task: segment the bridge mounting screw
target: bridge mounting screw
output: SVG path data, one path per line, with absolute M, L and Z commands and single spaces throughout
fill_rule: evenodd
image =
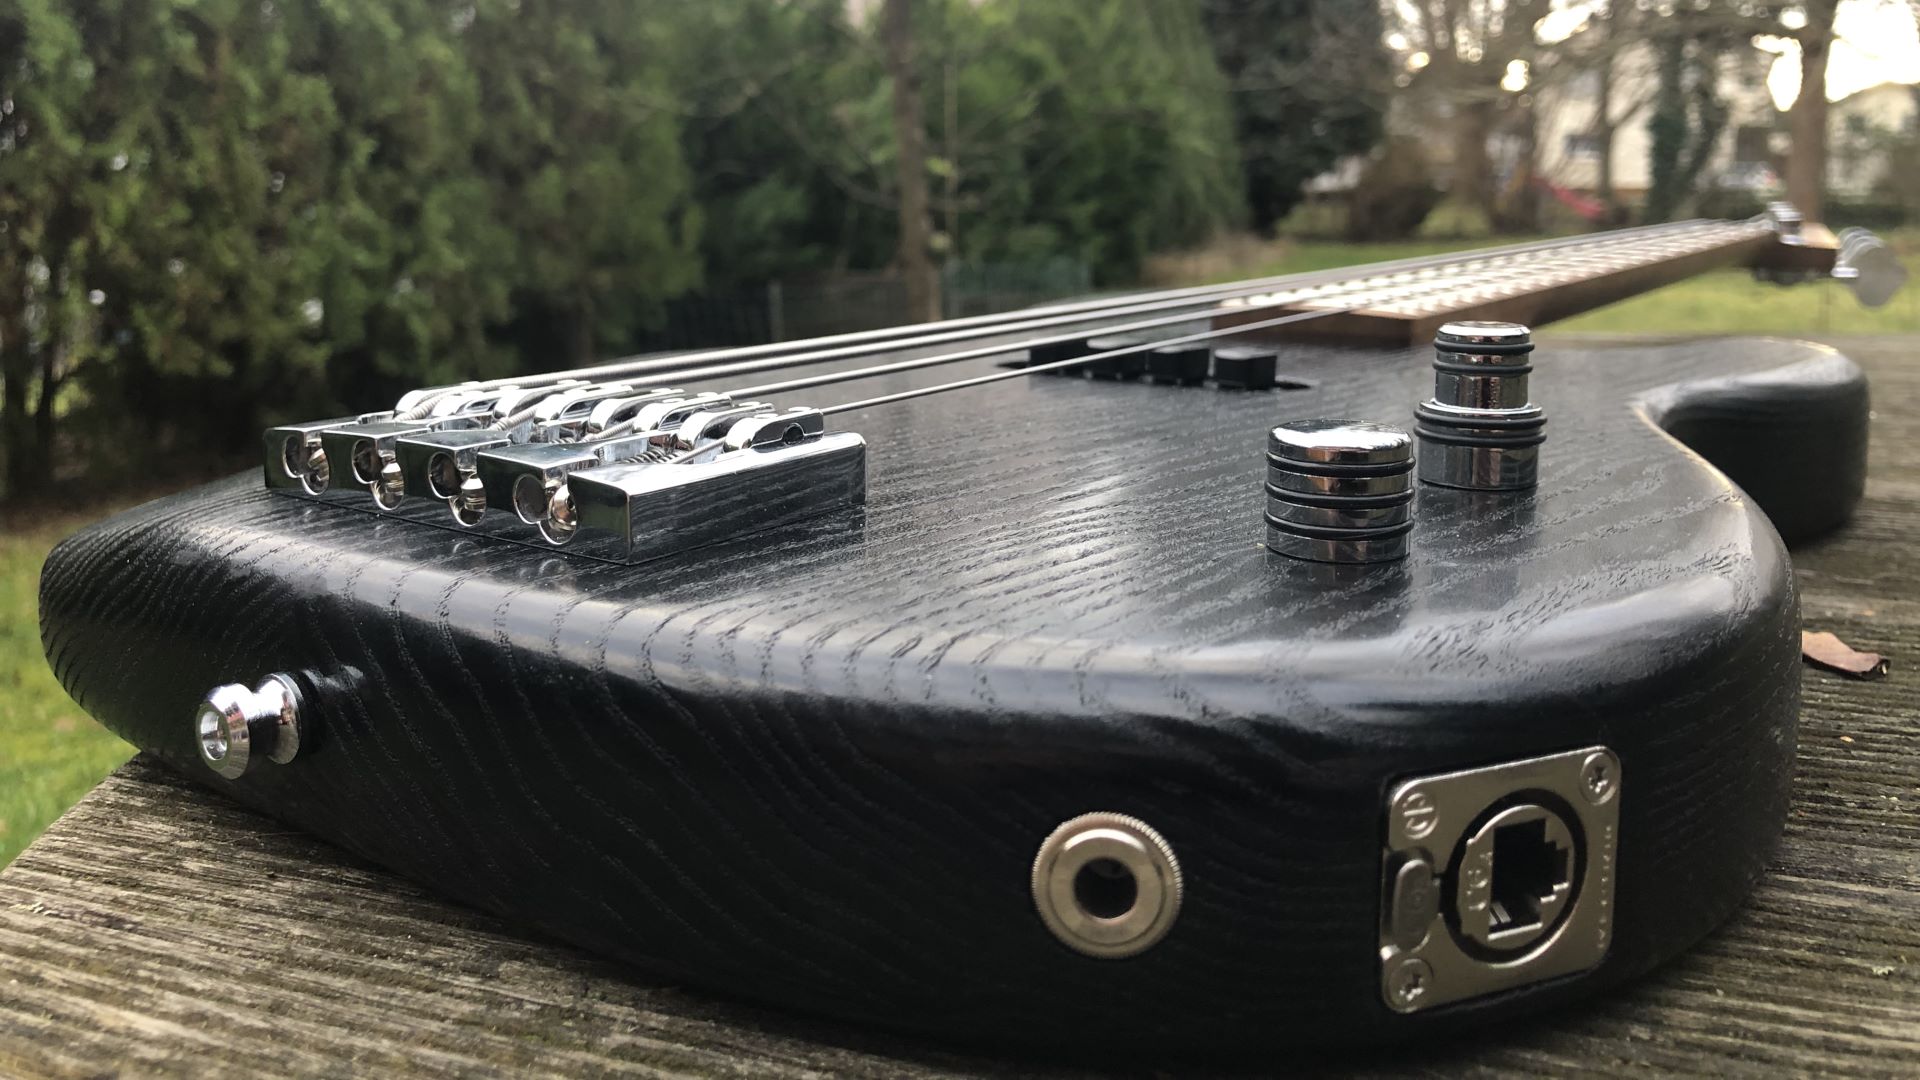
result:
M 1416 957 L 1406 957 L 1398 961 L 1388 974 L 1386 982 L 1388 994 L 1395 1005 L 1403 1009 L 1410 1009 L 1418 1005 L 1431 991 L 1435 974 L 1430 964 Z

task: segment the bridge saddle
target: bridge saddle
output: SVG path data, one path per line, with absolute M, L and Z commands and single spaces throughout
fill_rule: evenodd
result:
M 410 394 L 393 410 L 276 427 L 266 434 L 265 477 L 270 489 L 484 535 L 557 546 L 612 561 L 637 562 L 771 528 L 865 502 L 865 441 L 858 434 L 827 431 L 822 411 L 804 407 L 782 410 L 762 401 L 736 401 L 730 394 L 572 381 L 532 389 L 455 387 L 436 394 Z

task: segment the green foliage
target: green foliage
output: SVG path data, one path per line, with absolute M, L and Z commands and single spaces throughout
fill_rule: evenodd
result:
M 1301 186 L 1344 156 L 1367 151 L 1383 133 L 1390 63 L 1383 45 L 1381 12 L 1374 0 L 1204 0 L 1204 15 L 1215 55 L 1230 88 L 1252 226 L 1269 232 L 1302 198 Z
M 892 257 L 895 225 L 889 178 L 887 91 L 876 45 L 846 22 L 845 5 L 837 0 L 792 0 L 777 4 L 735 1 L 677 6 L 672 79 L 683 102 L 682 145 L 697 182 L 703 217 L 701 240 L 710 286 L 725 288 L 826 268 L 878 266 Z
M 1642 215 L 1647 222 L 1665 221 L 1679 214 L 1697 190 L 1699 180 L 1728 121 L 1728 107 L 1718 94 L 1719 67 L 1730 41 L 1727 30 L 1690 35 L 1675 30 L 1656 41 L 1656 85 L 1648 122 L 1650 179 Z
M 13 141 L 0 145 L 1 207 L 13 280 L 0 280 L 0 346 L 8 355 L 7 408 L 57 380 L 76 421 L 119 425 L 121 448 L 145 442 L 224 451 L 250 444 L 265 418 L 371 404 L 403 386 L 585 359 L 621 345 L 671 296 L 698 282 L 698 213 L 651 6 L 488 0 L 473 4 L 348 0 L 279 6 L 260 0 L 99 0 L 79 5 L 30 0 L 0 22 L 5 98 L 15 106 Z
M 1197 7 L 1186 0 L 1120 0 L 1099 4 L 946 3 L 940 8 L 942 49 L 928 61 L 953 76 L 928 78 L 929 113 L 939 118 L 953 94 L 958 132 L 933 125 L 931 144 L 944 169 L 957 173 L 959 236 L 949 238 L 968 259 L 1018 262 L 1065 254 L 1086 260 L 1099 283 L 1131 280 L 1144 256 L 1156 249 L 1193 243 L 1242 218 L 1241 182 L 1224 79 L 1213 60 Z
M 748 290 L 774 278 L 887 267 L 898 247 L 891 95 L 873 20 L 854 22 L 844 0 L 712 0 L 694 5 L 586 0 L 14 0 L 0 8 L 0 446 L 10 495 L 32 494 L 80 461 L 153 479 L 155 464 L 248 451 L 267 422 L 381 406 L 410 386 L 576 364 L 629 349 L 659 325 L 668 302 L 692 289 Z M 937 249 L 956 264 L 1084 261 L 1101 284 L 1130 281 L 1149 252 L 1198 242 L 1244 218 L 1247 191 L 1271 209 L 1324 159 L 1370 136 L 1365 107 L 1326 89 L 1243 95 L 1242 134 L 1260 143 L 1241 164 L 1231 90 L 1215 55 L 1230 40 L 1237 74 L 1259 79 L 1283 70 L 1258 59 L 1269 45 L 1295 79 L 1321 61 L 1291 45 L 1287 27 L 1354 16 L 1378 29 L 1362 0 L 1296 0 L 1215 11 L 1210 0 L 1119 0 L 1098 4 L 919 0 L 917 26 Z

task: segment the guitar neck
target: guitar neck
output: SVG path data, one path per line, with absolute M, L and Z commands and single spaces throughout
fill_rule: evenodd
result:
M 1556 321 L 1726 266 L 1751 266 L 1791 272 L 1819 272 L 1831 267 L 1836 244 L 1831 231 L 1811 225 L 1789 245 L 1768 222 L 1700 221 L 1619 231 L 1561 245 L 1528 245 L 1464 255 L 1457 261 L 1423 269 L 1368 276 L 1363 269 L 1345 281 L 1225 301 L 1213 312 L 1215 329 L 1266 321 L 1286 312 L 1317 312 L 1319 317 L 1250 333 L 1268 341 L 1318 340 L 1390 345 L 1429 341 L 1443 323 L 1467 319 L 1507 321 L 1536 326 Z

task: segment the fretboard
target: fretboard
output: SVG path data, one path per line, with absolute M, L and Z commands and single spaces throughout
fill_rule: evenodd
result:
M 1353 340 L 1389 344 L 1428 341 L 1443 323 L 1463 319 L 1502 320 L 1536 326 L 1584 312 L 1724 266 L 1765 265 L 1773 268 L 1815 270 L 1832 261 L 1831 234 L 1806 236 L 1799 244 L 1782 245 L 1773 226 L 1764 220 L 1733 222 L 1708 220 L 1622 230 L 1550 247 L 1533 245 L 1468 254 L 1444 265 L 1228 300 L 1216 309 L 1212 325 L 1222 328 L 1268 320 L 1281 311 L 1322 312 L 1323 316 L 1251 334 L 1271 340 Z

